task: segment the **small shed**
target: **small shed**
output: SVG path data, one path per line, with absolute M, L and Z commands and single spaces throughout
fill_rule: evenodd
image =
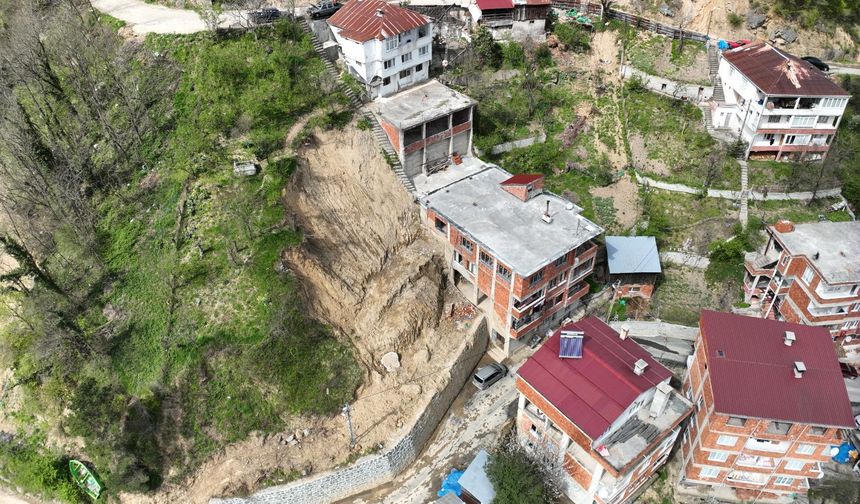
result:
M 615 298 L 624 298 L 637 297 L 650 300 L 658 276 L 662 272 L 656 240 L 651 236 L 638 236 L 634 237 L 618 236 L 606 236 L 606 246 L 609 280 L 614 285 L 618 283 Z
M 475 457 L 469 465 L 459 480 L 462 491 L 460 498 L 467 504 L 490 504 L 495 497 L 495 490 L 486 473 L 486 466 L 488 462 L 489 454 L 485 450 L 481 450 Z

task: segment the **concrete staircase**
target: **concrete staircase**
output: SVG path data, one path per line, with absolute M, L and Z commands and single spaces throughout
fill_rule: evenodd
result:
M 322 60 L 328 73 L 338 82 L 336 87 L 348 97 L 350 104 L 370 123 L 373 135 L 398 179 L 410 193 L 414 194 L 416 190 L 414 183 L 405 173 L 396 151 L 375 116 L 364 108 L 362 100 L 340 77 L 340 73 L 333 63 L 327 58 L 322 44 L 305 18 L 301 18 L 300 23 L 302 28 L 310 37 L 315 50 Z
M 741 167 L 741 196 L 739 218 L 741 225 L 746 226 L 748 221 L 748 200 L 749 196 L 748 181 L 748 163 L 744 160 L 737 160 Z
M 720 77 L 716 77 L 714 81 L 714 91 L 712 96 L 712 100 L 719 102 L 725 102 L 725 96 L 722 84 Z
M 710 81 L 716 83 L 719 65 L 719 56 L 717 47 L 709 43 L 707 47 L 709 70 Z

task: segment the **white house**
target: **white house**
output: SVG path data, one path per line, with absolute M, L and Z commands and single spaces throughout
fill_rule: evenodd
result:
M 721 87 L 723 98 L 719 99 L 719 88 L 715 93 L 711 108 L 713 127 L 729 129 L 738 135 L 748 146 L 746 154 L 747 158 L 780 160 L 799 159 L 821 160 L 825 157 L 832 143 L 849 98 L 848 93 L 811 64 L 765 42 L 756 42 L 737 48 L 724 51 L 721 55 L 716 86 Z
M 327 21 L 341 50 L 340 54 L 350 73 L 366 86 L 371 99 L 396 93 L 401 89 L 428 79 L 432 48 L 432 24 L 428 18 L 414 11 L 380 0 L 351 0 Z

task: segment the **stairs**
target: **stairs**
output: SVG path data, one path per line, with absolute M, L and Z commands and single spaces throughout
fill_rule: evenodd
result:
M 405 173 L 398 156 L 388 137 L 373 114 L 363 108 L 363 99 L 340 78 L 340 72 L 326 56 L 323 45 L 308 23 L 307 19 L 303 17 L 300 21 L 301 27 L 310 37 L 314 49 L 322 60 L 328 73 L 338 82 L 336 87 L 348 97 L 350 103 L 371 125 L 374 137 L 384 153 L 387 160 L 398 179 L 410 193 L 414 194 L 416 190 L 414 183 Z
M 738 162 L 741 166 L 741 196 L 739 217 L 740 223 L 744 226 L 746 226 L 748 221 L 748 199 L 749 195 L 748 182 L 748 163 L 744 160 L 738 160 Z
M 710 44 L 707 47 L 709 70 L 709 75 L 712 82 L 714 82 L 717 77 L 719 65 L 719 60 L 718 49 L 714 45 Z
M 712 97 L 713 100 L 717 102 L 725 102 L 725 97 L 723 88 L 722 83 L 720 77 L 716 76 L 714 80 L 714 91 Z

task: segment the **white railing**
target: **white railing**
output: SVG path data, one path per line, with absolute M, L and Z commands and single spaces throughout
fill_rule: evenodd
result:
M 759 441 L 753 438 L 749 438 L 745 444 L 745 449 L 776 453 L 785 453 L 788 449 L 790 443 L 787 441 L 777 442 L 763 441 Z
M 727 479 L 731 481 L 755 485 L 765 485 L 768 479 L 768 475 L 739 471 L 731 471 L 728 476 Z

